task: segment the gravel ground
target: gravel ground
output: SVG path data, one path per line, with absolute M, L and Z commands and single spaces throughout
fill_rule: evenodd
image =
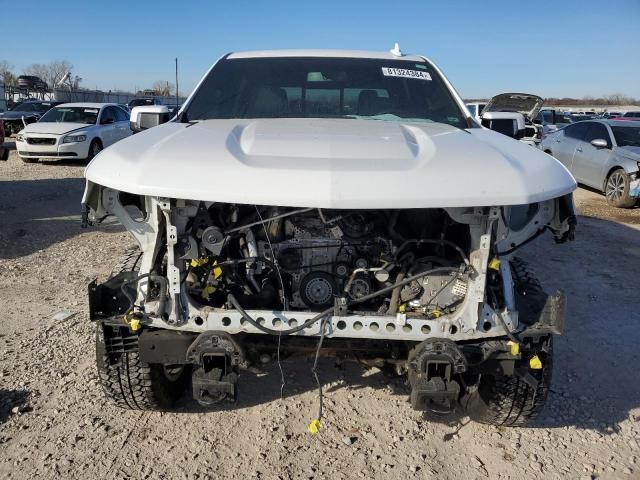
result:
M 557 339 L 553 386 L 543 416 L 530 428 L 499 428 L 473 424 L 444 425 L 428 422 L 406 402 L 408 390 L 401 380 L 351 364 L 338 368 L 329 359 L 320 364 L 326 394 L 326 420 L 319 436 L 310 436 L 305 429 L 318 407 L 309 361 L 283 362 L 286 381 L 284 400 L 280 398 L 280 376 L 275 367 L 241 380 L 241 398 L 235 411 L 207 412 L 186 395 L 173 413 L 123 411 L 108 404 L 101 393 L 94 368 L 94 327 L 88 320 L 85 285 L 96 276 L 104 278 L 130 240 L 117 224 L 85 230 L 79 228 L 79 201 L 83 186 L 81 164 L 22 164 L 13 151 L 9 162 L 0 162 L 0 308 L 4 314 L 0 323 L 0 478 L 150 478 L 318 479 L 371 478 L 640 478 L 640 316 L 637 305 L 638 267 L 640 263 L 640 210 L 622 211 L 609 208 L 601 195 L 582 189 L 576 194 L 581 215 L 576 242 L 556 246 L 547 235 L 527 246 L 523 254 L 537 269 L 547 290 L 564 289 L 570 297 L 566 333 Z M 74 314 L 63 321 L 51 318 L 63 309 Z

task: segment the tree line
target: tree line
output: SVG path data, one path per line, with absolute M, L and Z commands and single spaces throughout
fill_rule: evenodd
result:
M 82 77 L 73 74 L 74 65 L 67 60 L 54 60 L 46 64 L 35 63 L 28 66 L 19 74 L 15 71 L 15 66 L 5 60 L 0 60 L 0 83 L 9 86 L 13 86 L 17 85 L 18 76 L 23 75 L 29 75 L 36 76 L 45 81 L 50 89 L 57 88 L 64 79 L 64 86 L 77 90 L 81 88 Z M 172 96 L 175 92 L 175 85 L 169 81 L 159 80 L 153 83 L 151 89 L 143 90 L 135 93 L 148 95 L 167 96 Z

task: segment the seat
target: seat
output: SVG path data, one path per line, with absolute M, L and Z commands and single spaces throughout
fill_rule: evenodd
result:
M 279 87 L 267 86 L 269 87 L 260 87 L 256 94 L 252 113 L 259 116 L 275 116 L 287 113 L 288 109 L 288 98 L 285 90 Z
M 367 89 L 361 91 L 359 95 L 358 101 L 358 105 L 357 114 L 361 116 L 371 116 L 377 114 L 378 104 L 378 94 L 375 90 Z

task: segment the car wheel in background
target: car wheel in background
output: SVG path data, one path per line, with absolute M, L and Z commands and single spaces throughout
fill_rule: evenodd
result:
M 604 192 L 608 203 L 616 207 L 623 208 L 632 208 L 636 202 L 636 198 L 629 196 L 630 184 L 630 180 L 628 174 L 622 169 L 617 169 L 612 172 L 606 180 Z
M 103 148 L 101 141 L 98 139 L 93 139 L 90 145 L 88 154 L 87 159 L 89 161 L 93 159 Z

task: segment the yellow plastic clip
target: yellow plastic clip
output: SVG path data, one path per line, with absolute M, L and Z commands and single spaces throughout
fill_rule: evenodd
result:
M 209 259 L 208 257 L 202 257 L 199 259 L 192 259 L 190 263 L 191 263 L 191 266 L 195 268 L 195 267 L 202 266 L 208 263 Z
M 532 370 L 539 370 L 543 368 L 542 362 L 541 362 L 540 358 L 536 355 L 535 355 L 529 360 L 529 365 Z
M 133 332 L 135 332 L 141 329 L 142 325 L 140 321 L 137 317 L 133 316 L 132 313 L 128 313 L 123 316 L 125 322 Z
M 501 261 L 496 257 L 489 261 L 488 268 L 494 270 L 499 271 L 501 263 Z
M 314 435 L 318 433 L 321 427 L 321 423 L 319 419 L 314 419 L 308 426 L 307 428 L 310 434 Z
M 141 323 L 139 319 L 135 318 L 134 318 L 129 322 L 129 326 L 132 331 L 135 332 L 141 329 Z
M 512 356 L 518 356 L 520 352 L 520 347 L 518 343 L 513 342 L 509 341 L 508 344 L 510 347 L 510 352 Z
M 399 313 L 405 313 L 406 309 L 406 305 L 405 304 L 401 304 L 398 308 Z
M 430 312 L 435 318 L 438 318 L 442 316 L 442 312 L 440 310 L 436 309 L 434 309 L 434 310 Z
M 215 267 L 213 270 L 213 275 L 215 279 L 218 279 L 222 274 L 222 268 L 218 267 Z M 214 265 L 217 265 L 217 260 L 215 263 L 214 261 Z

